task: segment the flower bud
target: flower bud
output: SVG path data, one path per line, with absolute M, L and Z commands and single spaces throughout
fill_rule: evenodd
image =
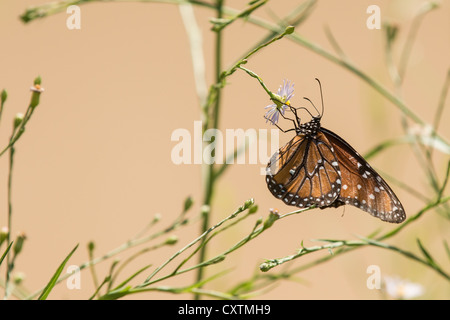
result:
M 280 218 L 280 217 L 279 213 L 277 209 L 272 209 L 271 207 L 270 212 L 268 217 L 264 222 L 264 229 L 266 229 L 272 226 L 274 222 Z
M 89 252 L 92 252 L 95 248 L 95 243 L 92 241 L 91 240 L 88 244 L 88 248 Z
M 255 204 L 253 205 L 249 208 L 249 214 L 253 214 L 253 213 L 257 212 L 258 209 L 258 205 Z
M 169 245 L 173 245 L 177 243 L 178 241 L 178 237 L 175 235 L 171 235 L 173 236 L 168 237 L 165 242 L 165 244 Z
M 5 102 L 7 98 L 7 94 L 6 90 L 2 90 L 1 95 L 1 102 L 3 103 Z
M 17 129 L 20 125 L 22 122 L 24 118 L 24 114 L 22 113 L 17 113 L 15 117 L 13 122 L 14 128 L 15 129 Z
M 184 212 L 188 211 L 191 207 L 193 203 L 193 201 L 192 197 L 189 196 L 188 199 L 187 197 L 184 203 Z
M 156 223 L 156 222 L 160 221 L 161 217 L 161 214 L 160 213 L 156 213 L 154 216 L 152 223 Z
M 22 251 L 23 246 L 25 239 L 26 241 L 26 236 L 24 232 L 20 232 L 22 233 L 19 233 L 14 243 L 13 250 L 14 254 L 17 255 Z
M 35 79 L 34 84 L 30 89 L 32 91 L 32 95 L 30 105 L 31 108 L 35 108 L 39 103 L 40 94 L 45 90 L 41 87 L 41 78 L 39 77 Z
M 13 280 L 16 285 L 20 285 L 23 281 L 25 278 L 25 274 L 22 272 L 18 272 L 14 274 L 13 279 Z
M 5 226 L 0 229 L 0 246 L 1 246 L 3 242 L 7 239 L 9 232 L 8 227 Z

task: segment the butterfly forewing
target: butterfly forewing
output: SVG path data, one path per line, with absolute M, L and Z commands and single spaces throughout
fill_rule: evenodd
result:
M 399 223 L 405 220 L 406 217 L 404 209 L 398 198 L 389 186 L 367 162 L 346 142 L 336 134 L 322 127 L 321 130 L 326 136 L 333 147 L 340 166 L 341 174 L 341 191 L 338 200 L 343 204 L 348 204 L 359 208 L 384 221 Z
M 326 137 L 319 131 L 317 136 L 313 136 L 305 134 L 298 134 L 282 148 L 272 156 L 267 167 L 266 181 L 269 189 L 273 195 L 282 200 L 287 204 L 296 206 L 301 208 L 310 206 L 314 204 L 320 207 L 325 207 L 329 206 L 338 198 L 341 186 L 340 172 L 338 162 Z

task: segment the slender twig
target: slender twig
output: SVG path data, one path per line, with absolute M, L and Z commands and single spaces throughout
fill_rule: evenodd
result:
M 6 90 L 2 90 L 2 92 L 0 94 L 0 123 L 1 121 L 1 120 L 4 108 L 4 104 L 7 98 L 7 92 Z
M 206 171 L 205 184 L 205 193 L 203 203 L 210 208 L 209 210 L 204 212 L 202 217 L 203 221 L 201 228 L 201 233 L 205 233 L 209 227 L 209 220 L 211 213 L 211 203 L 215 185 L 214 163 L 210 163 L 205 171 Z M 220 29 L 215 31 L 215 75 L 216 83 L 220 83 L 220 78 L 222 70 L 222 29 Z M 220 105 L 221 97 L 221 91 L 218 87 L 215 92 L 215 96 L 214 103 L 212 107 L 212 128 L 218 128 L 219 122 Z M 217 19 L 221 19 L 223 16 L 223 0 L 216 0 Z M 199 261 L 200 263 L 204 261 L 206 256 L 206 246 L 202 246 L 199 256 Z M 203 277 L 203 268 L 199 268 L 197 271 L 197 281 L 201 281 Z M 200 295 L 195 295 L 194 298 L 198 299 Z M 210 156 L 215 156 L 211 154 Z
M 434 139 L 438 130 L 442 117 L 442 115 L 447 97 L 448 92 L 450 88 L 450 69 L 448 69 L 444 83 L 441 92 L 437 108 L 434 116 L 433 125 L 432 135 L 431 140 L 432 146 L 431 144 L 428 150 L 429 159 L 433 157 L 432 156 L 434 150 L 433 146 L 435 145 L 434 141 L 436 141 Z
M 343 61 L 348 60 L 348 58 L 340 46 L 338 42 L 332 33 L 332 32 L 329 26 L 327 24 L 324 29 L 326 35 L 328 39 L 328 40 L 334 49 L 335 51 Z
M 190 220 L 184 218 L 184 211 L 171 225 L 163 230 L 157 232 L 141 238 L 137 238 L 130 240 L 114 249 L 111 250 L 102 256 L 88 261 L 81 264 L 79 266 L 80 271 L 92 265 L 95 265 L 111 258 L 129 249 L 148 242 L 153 240 L 161 236 L 179 228 L 179 227 L 187 225 Z M 31 300 L 42 292 L 43 288 L 33 293 L 26 298 Z M 58 279 L 57 283 L 60 283 L 72 275 L 70 274 L 66 274 Z
M 97 294 L 100 296 L 99 290 L 103 284 L 99 286 L 99 284 L 97 274 L 95 268 L 95 264 L 94 266 L 93 264 L 89 266 L 89 269 L 92 277 L 93 283 L 95 288 L 99 288 L 97 290 Z M 88 250 L 89 260 L 91 260 L 91 262 L 94 258 L 94 250 L 95 246 L 93 242 L 90 242 L 88 246 Z
M 186 31 L 189 40 L 190 46 L 194 78 L 197 94 L 201 106 L 205 105 L 208 91 L 206 82 L 205 65 L 205 61 L 202 48 L 202 43 L 203 43 L 201 31 L 196 21 L 192 4 L 187 2 L 179 5 L 179 9 Z
M 32 89 L 31 100 L 26 111 L 25 115 L 16 116 L 13 123 L 13 130 L 8 144 L 0 154 L 0 156 L 9 150 L 9 161 L 8 184 L 8 215 L 7 222 L 8 228 L 7 239 L 7 243 L 11 243 L 12 225 L 12 178 L 14 159 L 15 148 L 14 145 L 25 131 L 25 127 L 35 109 L 38 105 L 40 96 L 42 89 L 40 88 L 41 80 L 38 76 L 34 81 L 34 86 Z M 14 266 L 15 253 L 13 258 L 9 252 L 7 258 L 5 289 L 5 298 L 6 300 L 9 296 L 10 275 Z M 6 92 L 2 91 L 1 97 L 2 105 L 0 106 L 3 110 L 3 104 L 6 99 Z
M 8 227 L 7 240 L 6 238 L 7 244 L 11 242 L 12 220 L 12 177 L 14 158 L 15 149 L 12 145 L 9 150 L 10 150 L 9 157 L 9 162 L 8 185 L 8 220 L 7 218 Z M 10 276 L 13 266 L 11 260 L 11 254 L 8 254 L 6 258 L 6 269 L 5 292 L 5 300 L 9 297 L 10 292 L 9 290 L 10 280 Z M 15 127 L 12 133 L 11 140 L 14 135 Z
M 147 286 L 151 283 L 150 281 L 156 274 L 177 257 L 185 251 L 194 245 L 198 242 L 202 241 L 203 242 L 207 235 L 214 230 L 220 227 L 225 222 L 234 218 L 239 214 L 253 205 L 254 201 L 249 199 L 244 205 L 239 208 L 232 214 L 213 226 L 209 228 L 199 236 L 181 249 L 174 254 L 166 261 L 160 266 L 150 275 L 146 279 L 139 287 L 143 287 Z M 201 260 L 198 264 L 202 264 L 205 260 Z
M 310 253 L 325 250 L 332 250 L 338 248 L 352 248 L 370 245 L 395 251 L 406 257 L 430 267 L 442 276 L 448 280 L 450 280 L 450 275 L 443 271 L 425 251 L 425 260 L 410 252 L 395 246 L 371 239 L 364 238 L 363 240 L 318 240 L 329 242 L 329 243 L 321 246 L 303 247 L 296 254 L 284 257 L 284 258 L 269 260 L 262 264 L 259 268 L 263 271 L 267 271 L 276 266 L 293 260 Z
M 419 29 L 424 17 L 428 13 L 439 6 L 436 2 L 426 2 L 420 9 L 419 13 L 415 17 L 411 25 L 411 27 L 401 54 L 400 60 L 399 61 L 398 72 L 400 84 L 402 83 L 405 77 L 406 69 L 410 54 L 411 54 L 413 45 L 417 35 Z
M 346 253 L 363 246 L 362 243 L 356 241 L 328 240 L 335 242 L 324 246 L 319 246 L 303 248 L 296 254 L 282 258 L 269 260 L 262 264 L 260 267 L 263 271 L 267 271 L 274 267 L 289 261 L 291 261 L 307 254 L 325 249 L 339 249 L 335 251 L 334 250 L 332 255 L 327 255 L 307 264 L 291 270 L 290 274 L 295 274 L 332 259 L 344 253 Z M 392 230 L 385 233 L 377 237 L 373 240 L 380 242 L 388 239 L 397 234 L 407 226 L 421 217 L 426 212 L 450 201 L 450 196 L 444 197 L 434 202 L 427 205 L 400 225 Z M 287 216 L 286 215 L 280 216 L 282 217 Z M 293 213 L 297 213 L 295 210 Z

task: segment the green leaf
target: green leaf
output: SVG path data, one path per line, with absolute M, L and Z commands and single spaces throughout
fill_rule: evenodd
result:
M 2 263 L 7 254 L 12 246 L 13 242 L 11 242 L 3 254 L 0 259 L 0 267 Z
M 420 240 L 418 238 L 417 241 L 418 245 L 426 259 L 427 259 L 428 263 L 432 265 L 436 265 L 435 264 L 434 260 L 429 253 L 422 244 Z
M 444 243 L 443 241 L 445 249 L 448 256 L 450 259 L 450 248 L 446 240 L 444 240 Z
M 138 275 L 153 265 L 151 264 L 148 265 L 143 267 L 126 279 L 110 292 L 105 295 L 106 297 L 109 293 L 113 292 L 117 292 L 116 291 L 121 289 L 121 288 L 125 287 L 125 285 Z
M 115 300 L 120 298 L 130 293 L 131 286 L 127 286 L 127 287 L 116 290 L 111 291 L 100 297 L 99 300 Z
M 39 300 L 46 300 L 46 299 L 53 288 L 56 284 L 56 283 L 66 264 L 72 255 L 78 247 L 78 243 L 75 247 L 64 260 L 60 265 L 53 276 L 50 280 L 49 282 L 42 292 L 38 299 Z

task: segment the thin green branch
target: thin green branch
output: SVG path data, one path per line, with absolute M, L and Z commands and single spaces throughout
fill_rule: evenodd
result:
M 8 196 L 8 216 L 7 221 L 8 227 L 8 231 L 6 242 L 11 244 L 11 239 L 10 239 L 12 231 L 12 177 L 15 149 L 12 145 L 9 150 L 10 150 L 9 157 L 9 162 L 8 185 L 7 190 Z M 10 292 L 9 288 L 10 284 L 10 277 L 14 264 L 11 259 L 11 254 L 7 254 L 6 269 L 5 292 L 5 299 L 8 299 Z M 12 139 L 14 135 L 15 127 L 11 138 Z
M 434 116 L 432 133 L 431 140 L 434 141 L 434 139 L 438 130 L 442 117 L 442 115 L 450 86 L 450 69 L 448 69 L 447 73 L 441 92 L 437 108 Z M 428 150 L 428 154 L 430 159 L 432 158 L 434 144 L 430 146 Z
M 162 230 L 141 238 L 135 238 L 130 240 L 116 248 L 108 252 L 102 256 L 86 262 L 80 265 L 79 266 L 80 271 L 92 265 L 95 265 L 113 257 L 129 249 L 137 246 L 151 241 L 159 237 L 175 230 L 182 226 L 186 225 L 191 221 L 184 217 L 186 213 L 190 206 L 185 204 L 184 209 L 174 222 L 166 228 Z M 43 287 L 27 297 L 27 299 L 32 299 L 38 295 L 42 292 Z M 57 284 L 64 280 L 71 276 L 67 274 L 58 279 Z
M 349 59 L 348 58 L 338 43 L 338 42 L 332 33 L 332 32 L 328 25 L 326 25 L 324 29 L 326 35 L 328 40 L 332 46 L 336 53 L 337 53 L 341 60 L 345 61 Z
M 111 287 L 115 280 L 118 276 L 121 271 L 131 262 L 145 253 L 156 250 L 165 246 L 169 245 L 173 245 L 177 243 L 177 238 L 173 236 L 171 236 L 162 242 L 154 245 L 153 246 L 144 248 L 135 253 L 129 257 L 122 263 L 120 265 L 115 273 L 111 273 L 111 277 L 110 286 Z
M 202 48 L 203 42 L 201 31 L 197 23 L 192 5 L 189 3 L 179 4 L 179 9 L 189 41 L 192 61 L 194 79 L 197 95 L 201 106 L 205 105 L 208 92 L 206 81 L 206 72 L 205 61 Z
M 212 30 L 216 32 L 220 31 L 238 19 L 242 19 L 241 18 L 245 19 L 246 18 L 257 9 L 267 3 L 268 0 L 256 0 L 251 3 L 247 8 L 230 18 L 225 19 L 221 17 L 214 18 L 210 20 L 213 24 L 213 26 Z
M 0 123 L 1 121 L 1 120 L 4 108 L 4 104 L 7 99 L 7 92 L 6 90 L 2 90 L 2 92 L 0 94 Z
M 403 49 L 401 55 L 398 68 L 398 72 L 400 84 L 402 83 L 405 77 L 406 69 L 410 54 L 411 54 L 413 45 L 415 40 L 421 24 L 426 14 L 435 9 L 438 8 L 438 4 L 435 2 L 426 2 L 420 9 L 419 13 L 415 17 L 413 21 Z
M 260 265 L 260 269 L 265 272 L 279 265 L 293 260 L 308 254 L 319 251 L 325 250 L 329 251 L 335 249 L 341 249 L 345 248 L 350 249 L 369 245 L 391 250 L 399 253 L 404 256 L 427 266 L 431 268 L 448 280 L 450 280 L 450 275 L 441 269 L 431 257 L 428 252 L 424 249 L 422 245 L 418 242 L 425 256 L 425 259 L 421 258 L 414 254 L 398 247 L 367 238 L 362 240 L 318 240 L 328 242 L 330 243 L 321 246 L 303 247 L 296 254 L 277 259 L 269 260 Z
M 242 212 L 246 210 L 251 207 L 254 203 L 253 199 L 247 201 L 244 205 L 240 207 L 232 214 L 221 221 L 215 225 L 209 228 L 203 233 L 184 247 L 171 256 L 171 257 L 160 266 L 150 275 L 146 279 L 139 287 L 144 287 L 149 285 L 152 278 L 167 265 L 172 261 L 178 256 L 201 240 L 202 241 L 211 232 L 222 225 L 225 222 L 234 218 Z M 201 263 L 205 260 L 201 260 L 200 263 Z
M 31 88 L 32 92 L 31 96 L 31 100 L 26 111 L 24 115 L 20 117 L 20 121 L 16 121 L 17 117 L 14 122 L 14 126 L 13 133 L 10 139 L 8 144 L 0 153 L 0 157 L 13 146 L 20 138 L 24 132 L 27 124 L 31 117 L 34 111 L 39 104 L 40 96 L 43 91 L 40 85 L 41 83 L 41 78 L 37 77 L 34 81 L 34 86 Z
M 94 287 L 99 289 L 97 290 L 98 292 L 103 284 L 100 286 L 99 287 L 98 278 L 95 269 L 95 264 L 94 266 L 93 264 L 89 266 L 89 268 L 92 278 Z M 88 250 L 89 260 L 91 260 L 91 262 L 94 258 L 94 251 L 95 247 L 94 242 L 89 242 L 88 246 Z
M 178 272 L 179 269 L 184 265 L 204 246 L 211 240 L 216 236 L 221 233 L 241 222 L 241 221 L 246 219 L 247 217 L 256 212 L 257 208 L 257 206 L 255 205 L 250 207 L 247 213 L 243 216 L 239 218 L 234 220 L 234 221 L 218 230 L 208 237 L 206 237 L 204 241 L 199 245 L 196 250 L 195 250 L 185 259 L 180 263 L 172 273 L 174 274 Z
M 205 211 L 202 216 L 203 222 L 201 228 L 201 233 L 205 233 L 209 227 L 209 220 L 211 213 L 211 205 L 213 194 L 215 187 L 215 182 L 214 163 L 208 161 L 209 164 L 204 172 L 206 172 L 205 181 L 205 193 L 203 202 L 205 206 L 208 206 L 209 210 Z M 220 79 L 222 70 L 222 29 L 220 29 L 215 32 L 215 77 L 216 83 L 220 83 Z M 212 128 L 218 129 L 221 98 L 221 87 L 216 87 L 213 103 L 209 106 L 212 106 L 211 116 L 212 120 Z M 223 15 L 223 0 L 216 0 L 217 19 L 222 19 Z M 206 246 L 202 246 L 199 256 L 199 261 L 200 263 L 204 261 L 206 257 Z M 203 277 L 203 268 L 199 268 L 197 271 L 197 281 L 201 281 Z M 208 128 L 208 124 L 210 123 L 210 117 L 207 117 L 208 121 L 205 125 L 205 129 Z M 199 295 L 195 295 L 195 299 L 199 299 Z M 209 114 L 210 108 L 208 108 L 208 116 Z M 214 157 L 214 153 L 209 156 Z
M 327 261 L 344 253 L 352 251 L 357 248 L 363 246 L 363 243 L 357 241 L 335 240 L 329 240 L 334 242 L 323 246 L 317 246 L 299 249 L 299 253 L 282 258 L 268 260 L 259 267 L 263 271 L 267 271 L 278 265 L 294 260 L 300 257 L 313 252 L 322 251 L 320 250 L 339 249 L 334 251 L 332 255 L 327 255 L 307 264 L 291 270 L 290 274 L 295 274 Z M 438 206 L 450 201 L 450 196 L 439 199 L 441 200 L 429 204 L 420 210 L 414 215 L 407 219 L 404 223 L 380 236 L 373 240 L 379 242 L 390 238 L 397 234 L 403 229 L 414 221 L 421 217 L 424 213 Z M 288 214 L 281 216 L 283 217 Z

